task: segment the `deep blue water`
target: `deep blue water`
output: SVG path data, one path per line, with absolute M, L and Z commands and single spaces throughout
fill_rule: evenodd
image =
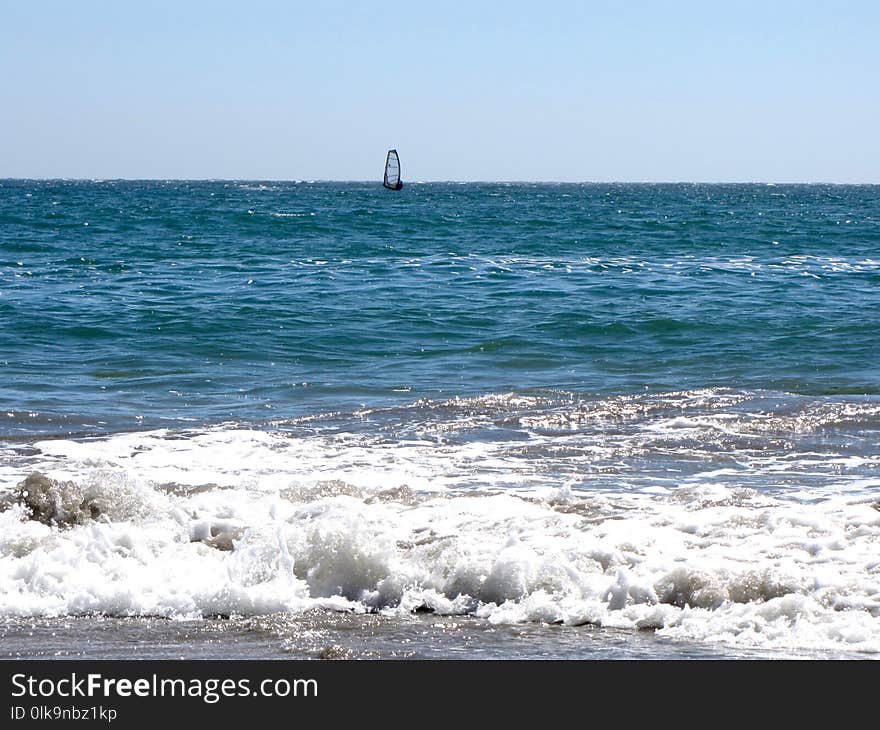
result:
M 641 184 L 411 184 L 397 194 L 374 183 L 79 181 L 0 181 L 0 436 L 111 431 L 173 423 L 260 422 L 312 413 L 487 393 L 553 390 L 592 395 L 730 387 L 814 395 L 880 394 L 880 186 Z

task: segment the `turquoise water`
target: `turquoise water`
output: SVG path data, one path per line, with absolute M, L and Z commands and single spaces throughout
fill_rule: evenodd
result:
M 541 387 L 587 393 L 622 393 L 724 386 L 772 389 L 811 394 L 875 394 L 880 392 L 880 190 L 877 186 L 414 184 L 395 195 L 371 183 L 97 182 L 6 180 L 0 188 L 0 367 L 5 433 L 88 428 L 129 428 L 180 417 L 206 423 L 229 420 L 256 421 L 323 410 Z
M 195 621 L 188 655 L 199 656 L 207 634 L 219 636 L 210 654 L 358 656 L 359 630 L 370 639 L 363 656 L 420 655 L 513 656 L 528 642 L 528 656 L 880 656 L 880 186 L 410 183 L 399 193 L 371 183 L 0 180 L 0 587 L 0 613 L 17 656 L 28 655 L 28 622 L 38 619 L 46 636 L 68 636 L 71 656 L 119 652 L 131 631 L 149 645 L 155 619 Z

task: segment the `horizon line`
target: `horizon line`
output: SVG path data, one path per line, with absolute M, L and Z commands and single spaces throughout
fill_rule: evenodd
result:
M 879 186 L 880 181 L 872 182 L 840 182 L 828 180 L 805 181 L 801 180 L 612 180 L 493 179 L 426 179 L 406 181 L 408 185 L 441 184 L 538 184 L 561 185 L 599 185 L 608 184 L 641 185 L 796 185 Z M 66 176 L 46 177 L 36 176 L 34 177 L 0 177 L 0 183 L 8 181 L 63 182 L 261 182 L 307 184 L 338 183 L 363 184 L 382 184 L 381 179 L 344 179 L 302 178 L 216 177 L 89 177 Z

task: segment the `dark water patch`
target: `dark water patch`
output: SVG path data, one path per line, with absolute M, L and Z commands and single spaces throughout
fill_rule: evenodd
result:
M 43 474 L 34 472 L 21 482 L 12 493 L 0 495 L 0 510 L 8 508 L 14 504 L 22 505 L 31 519 L 53 527 L 69 528 L 98 518 L 101 513 L 100 503 L 96 496 L 91 494 L 73 482 L 69 481 L 60 482 L 49 478 Z
M 631 659 L 773 659 L 844 658 L 818 651 L 796 650 L 739 649 L 663 639 L 650 632 L 631 632 L 587 626 L 572 627 L 496 626 L 478 619 L 427 615 L 399 619 L 372 614 L 359 616 L 330 612 L 310 612 L 300 615 L 275 614 L 253 618 L 203 619 L 188 621 L 143 618 L 72 617 L 56 618 L 8 618 L 0 623 L 0 656 L 7 659 L 225 659 L 428 659 Z M 846 658 L 865 659 L 865 655 L 854 652 Z

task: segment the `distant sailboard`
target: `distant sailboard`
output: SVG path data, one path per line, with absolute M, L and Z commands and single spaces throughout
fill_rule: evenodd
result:
M 387 188 L 393 190 L 401 190 L 403 186 L 400 173 L 400 163 L 397 151 L 394 148 L 388 151 L 386 159 L 383 184 Z

